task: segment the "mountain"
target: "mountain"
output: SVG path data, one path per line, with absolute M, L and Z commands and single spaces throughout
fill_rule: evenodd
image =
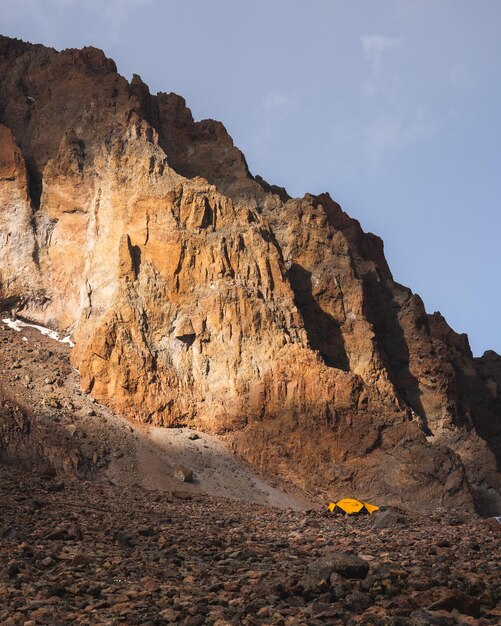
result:
M 130 83 L 117 73 L 115 63 L 95 48 L 56 50 L 0 37 L 0 295 L 3 309 L 15 309 L 22 317 L 73 335 L 72 363 L 80 373 L 83 390 L 117 412 L 137 421 L 164 426 L 188 426 L 226 438 L 237 454 L 257 468 L 272 472 L 304 488 L 334 497 L 352 494 L 425 511 L 440 506 L 454 505 L 491 513 L 500 510 L 501 400 L 501 358 L 492 351 L 474 359 L 466 335 L 457 335 L 439 313 L 427 314 L 421 298 L 393 280 L 379 237 L 366 232 L 327 194 L 290 198 L 285 190 L 251 174 L 245 160 L 221 123 L 210 120 L 195 122 L 183 98 L 171 93 L 152 94 L 136 74 Z

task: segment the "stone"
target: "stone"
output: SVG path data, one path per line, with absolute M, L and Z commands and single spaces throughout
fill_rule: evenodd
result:
M 329 556 L 318 559 L 311 564 L 309 568 L 309 579 L 313 582 L 317 584 L 323 581 L 329 581 L 333 573 L 337 573 L 344 578 L 353 579 L 364 579 L 367 575 L 369 571 L 369 563 L 363 559 L 355 555 L 341 552 L 338 552 Z
M 64 586 L 57 584 L 48 587 L 47 592 L 48 597 L 55 596 L 59 597 L 63 597 L 66 593 L 67 590 Z
M 395 528 L 405 523 L 405 519 L 403 515 L 393 510 L 386 510 L 382 511 L 376 511 L 373 515 L 373 528 L 378 529 Z
M 456 590 L 445 594 L 438 600 L 432 603 L 428 608 L 430 611 L 445 610 L 451 612 L 455 610 L 478 618 L 480 614 L 480 604 L 479 599 L 468 595 L 463 592 Z
M 18 575 L 21 570 L 19 564 L 16 562 L 10 562 L 6 570 L 7 574 L 9 578 L 14 578 Z
M 51 493 L 62 491 L 65 489 L 65 485 L 64 481 L 56 481 L 47 485 L 47 491 Z
M 444 611 L 437 611 L 433 612 L 429 611 L 416 611 L 411 613 L 410 618 L 410 626 L 452 626 L 457 623 L 455 617 L 449 613 Z
M 188 342 L 192 340 L 196 335 L 193 325 L 190 319 L 186 317 L 182 317 L 176 322 L 175 334 L 174 332 L 175 337 L 183 341 Z
M 175 490 L 172 492 L 172 496 L 177 499 L 186 501 L 192 499 L 192 495 L 186 492 L 178 491 L 179 490 Z
M 190 469 L 183 466 L 179 466 L 175 468 L 174 477 L 183 482 L 193 482 L 194 478 L 193 471 Z

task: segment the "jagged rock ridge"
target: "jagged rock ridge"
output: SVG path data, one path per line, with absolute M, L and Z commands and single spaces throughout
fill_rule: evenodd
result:
M 21 315 L 72 333 L 76 343 L 72 357 L 87 391 L 114 409 L 142 421 L 168 426 L 184 424 L 225 435 L 249 462 L 279 473 L 295 482 L 337 496 L 352 491 L 395 504 L 405 502 L 410 494 L 423 509 L 441 504 L 495 507 L 501 486 L 495 463 L 500 451 L 500 360 L 493 352 L 474 360 L 466 336 L 454 333 L 439 314 L 428 315 L 419 296 L 394 281 L 384 257 L 382 240 L 366 232 L 326 194 L 298 199 L 250 174 L 244 158 L 220 123 L 208 120 L 195 123 L 183 99 L 175 94 L 152 94 L 137 75 L 129 84 L 102 52 L 93 48 L 59 51 L 0 37 L 0 239 L 1 243 L 0 298 L 23 308 Z

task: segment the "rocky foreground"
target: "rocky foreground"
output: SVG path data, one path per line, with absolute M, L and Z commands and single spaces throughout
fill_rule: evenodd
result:
M 414 625 L 495 624 L 501 620 L 499 577 L 499 524 L 453 511 L 438 511 L 432 516 L 412 518 L 386 513 L 377 517 L 342 518 L 322 512 L 283 511 L 201 495 L 193 498 L 185 494 L 160 492 L 28 474 L 0 465 L 1 514 L 0 519 L 0 621 L 4 626 L 46 624 L 180 624 L 186 626 L 333 624 Z

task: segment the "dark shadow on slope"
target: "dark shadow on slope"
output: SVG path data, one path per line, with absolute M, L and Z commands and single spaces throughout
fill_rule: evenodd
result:
M 418 379 L 409 370 L 410 358 L 409 349 L 398 315 L 400 307 L 386 281 L 382 280 L 378 281 L 374 274 L 367 274 L 363 278 L 365 288 L 370 304 L 366 309 L 371 312 L 369 320 L 373 325 L 378 344 L 382 350 L 385 366 L 400 398 L 421 418 L 424 432 L 428 435 L 432 434 L 428 424 L 426 414 L 421 399 L 422 392 L 420 388 Z
M 467 400 L 472 408 L 472 420 L 476 431 L 481 438 L 485 440 L 496 458 L 497 468 L 501 472 L 501 356 L 492 351 L 486 351 L 482 357 L 474 358 L 474 366 L 478 376 L 474 379 L 470 379 Z
M 136 245 L 130 245 L 130 251 L 133 268 L 134 276 L 137 280 L 140 270 L 141 266 L 141 248 Z
M 48 476 L 63 475 L 72 475 L 79 478 L 92 479 L 96 473 L 96 467 L 84 454 L 80 446 L 74 441 L 69 440 L 67 430 L 61 425 L 39 414 L 35 415 L 30 409 L 17 401 L 11 394 L 0 385 L 0 463 L 29 471 L 36 474 L 44 474 Z
M 471 422 L 475 431 L 480 438 L 484 440 L 496 459 L 497 470 L 501 472 L 501 403 L 499 398 L 490 397 L 484 382 L 479 376 L 473 378 L 466 376 L 461 372 L 458 377 L 460 392 L 460 397 L 459 408 L 462 413 L 470 416 Z
M 335 318 L 323 310 L 315 299 L 312 289 L 311 273 L 298 264 L 293 264 L 289 270 L 288 275 L 295 297 L 295 303 L 302 314 L 309 342 L 313 349 L 318 350 L 326 365 L 347 371 L 349 371 L 349 362 L 340 326 Z
M 173 94 L 158 93 L 150 96 L 147 87 L 137 78 L 130 84 L 135 94 L 140 96 L 142 114 L 157 131 L 159 144 L 166 154 L 169 165 L 177 172 L 187 178 L 202 177 L 215 186 L 220 193 L 230 198 L 236 203 L 250 201 L 260 206 L 267 192 L 278 196 L 283 202 L 290 198 L 284 189 L 267 183 L 259 176 L 254 177 L 250 172 L 245 156 L 236 146 L 222 123 L 211 119 L 206 119 L 196 122 L 183 97 Z
M 28 166 L 28 191 L 30 199 L 31 199 L 32 207 L 36 210 L 40 208 L 41 199 L 43 184 L 42 176 L 36 172 Z

